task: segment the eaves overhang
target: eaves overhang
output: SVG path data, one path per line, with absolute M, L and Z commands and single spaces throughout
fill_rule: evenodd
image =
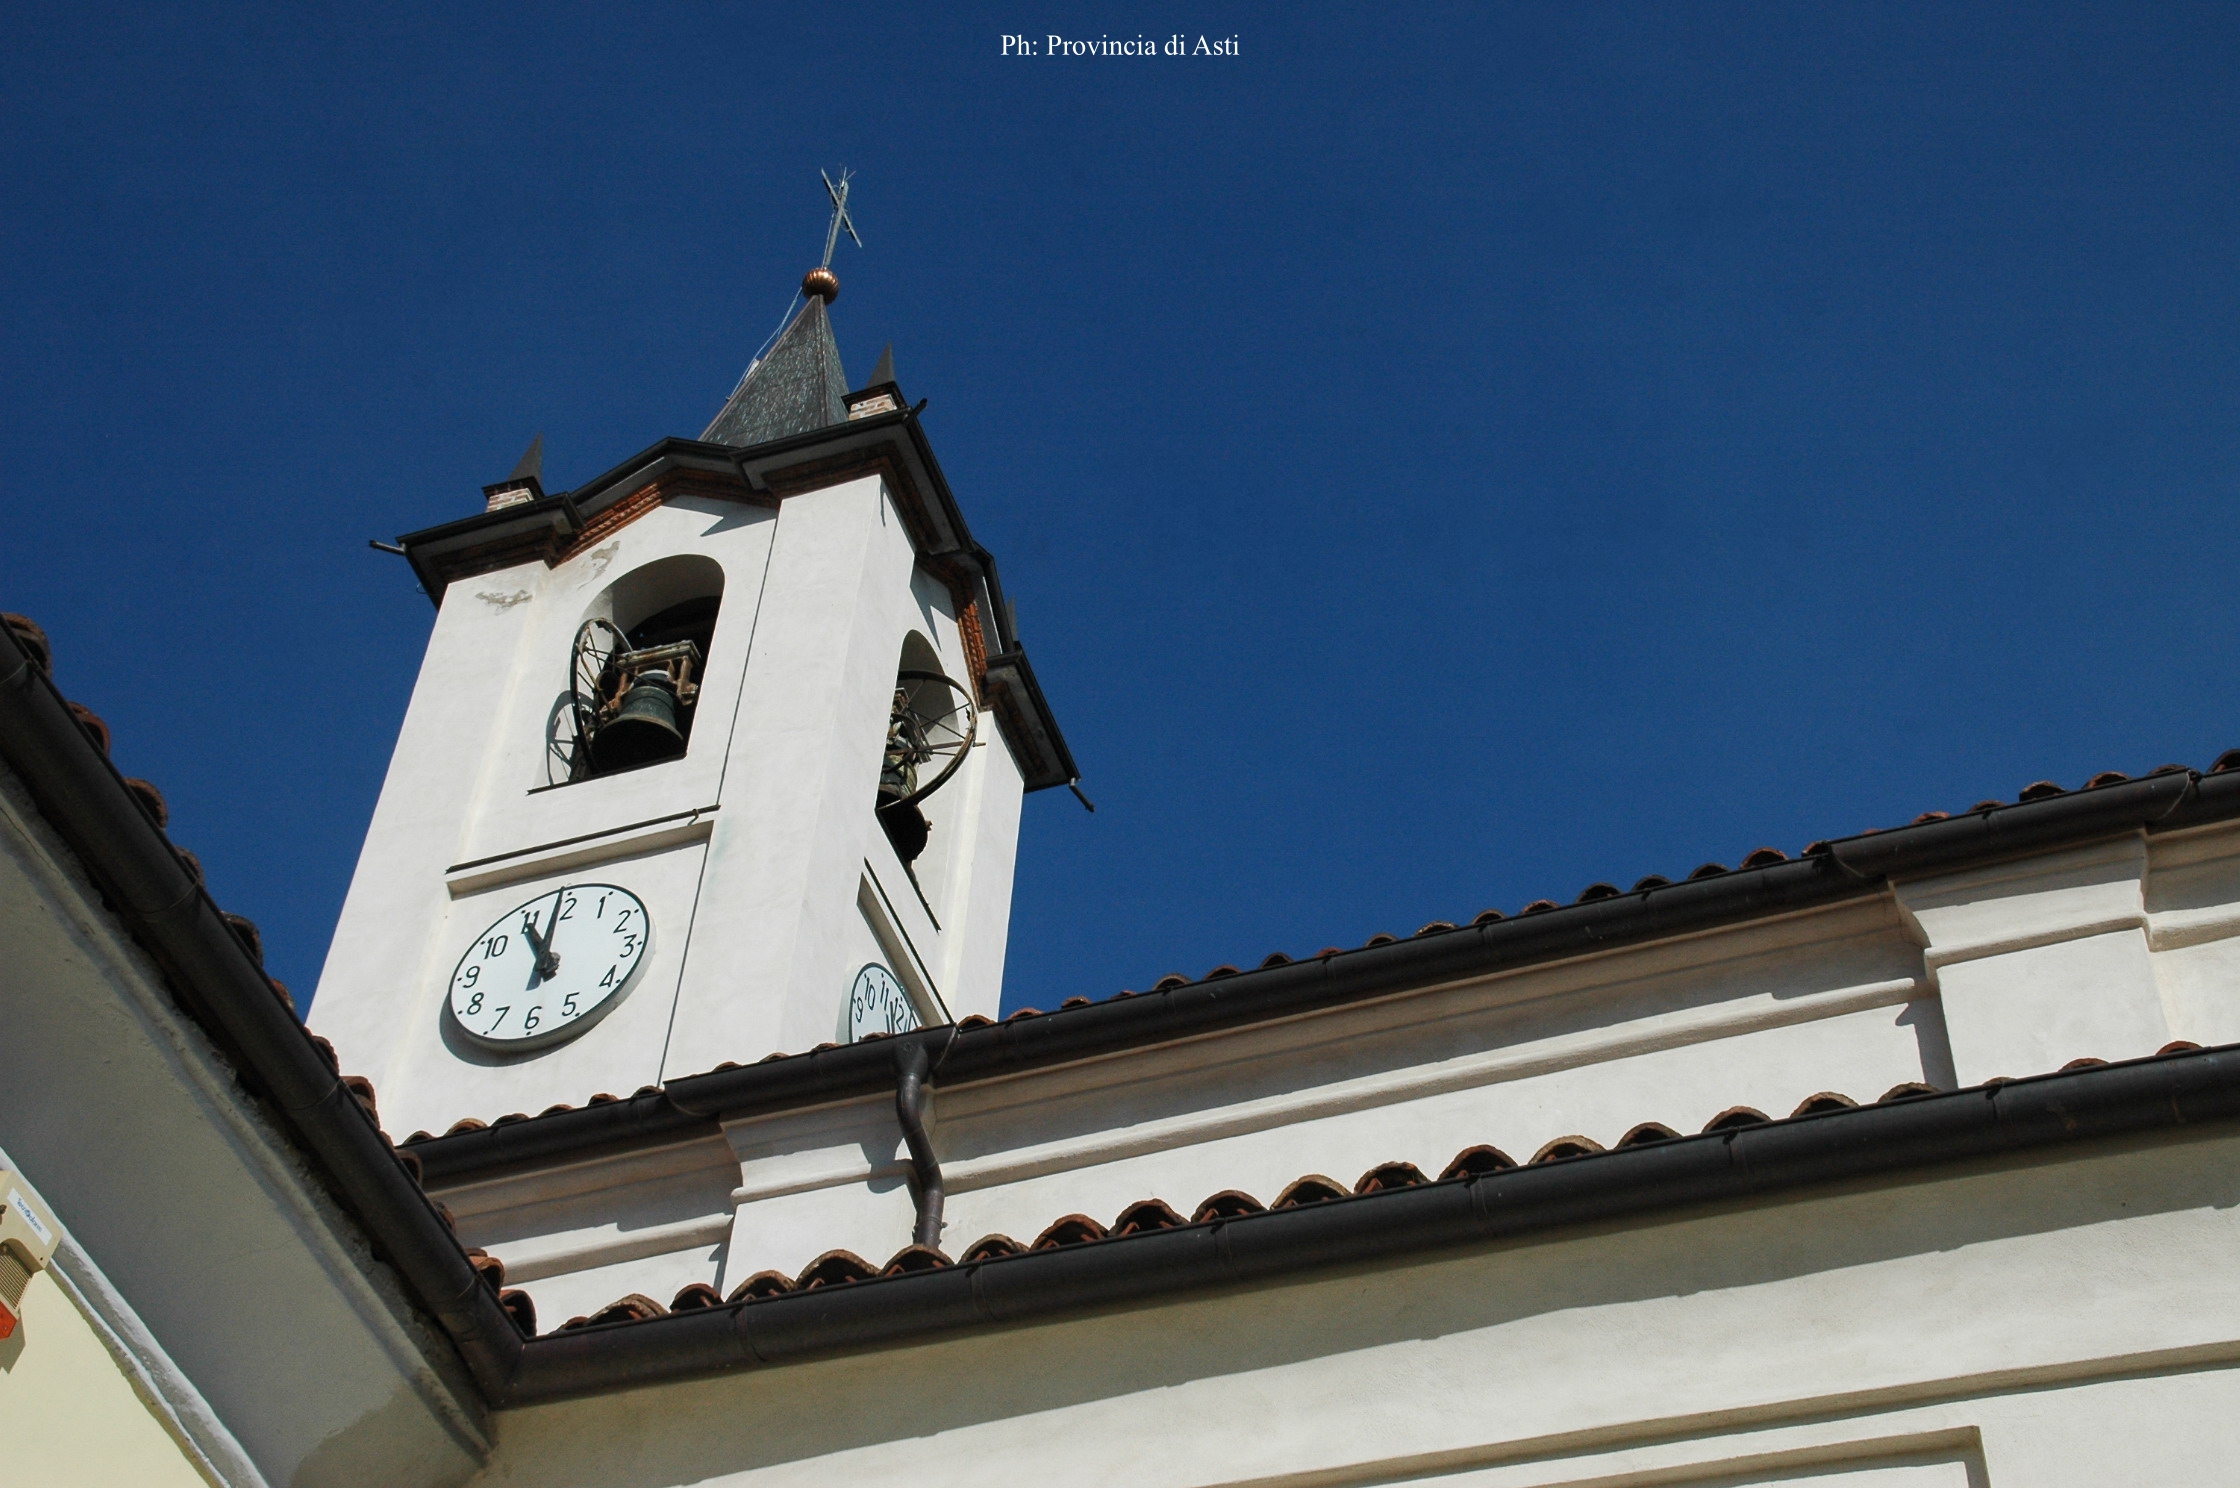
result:
M 1645 1224 L 1734 1205 L 1798 1199 L 1845 1184 L 1908 1182 L 1970 1162 L 1998 1164 L 2129 1140 L 2229 1135 L 2240 1120 L 2240 1047 L 2230 1045 L 1817 1113 L 1298 1205 L 898 1272 L 835 1285 L 548 1333 L 527 1341 L 504 1399 L 516 1405 L 805 1362 L 982 1330 L 1034 1323 L 1461 1251 L 1604 1224 Z
M 519 1361 L 522 1337 L 398 1152 L 251 955 L 183 857 L 62 697 L 46 671 L 5 627 L 0 627 L 0 757 L 22 782 L 41 813 L 100 889 L 105 908 L 163 972 L 168 992 L 232 1063 L 247 1094 L 262 1098 L 416 1303 L 449 1337 L 478 1388 L 492 1402 L 503 1397 Z
M 679 438 L 663 439 L 575 489 L 403 535 L 397 541 L 434 604 L 452 582 L 532 560 L 556 565 L 604 538 L 632 517 L 649 494 L 701 494 L 775 507 L 789 497 L 874 473 L 884 478 L 922 564 L 973 609 L 985 631 L 987 704 L 1003 723 L 1029 792 L 1070 784 L 1080 773 L 1016 635 L 994 557 L 974 539 L 919 418 L 923 403 L 748 447 Z
M 1953 871 L 2140 831 L 2160 831 L 2240 818 L 2240 771 L 2176 771 L 1829 842 L 1803 858 L 1647 888 L 1529 914 L 1425 931 L 1416 936 L 976 1026 L 945 1026 L 732 1066 L 670 1081 L 631 1097 L 409 1142 L 430 1181 L 441 1183 L 719 1130 L 723 1120 L 893 1094 L 900 1048 L 916 1043 L 928 1050 L 938 1085 L 949 1087 L 1144 1049 L 1510 971 L 1885 893 L 1892 879 Z

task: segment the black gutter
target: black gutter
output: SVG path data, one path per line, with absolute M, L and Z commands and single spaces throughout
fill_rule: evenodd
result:
M 363 1107 L 354 1098 L 106 756 L 80 727 L 51 681 L 4 628 L 0 628 L 0 755 L 22 780 L 43 813 L 106 896 L 110 910 L 163 971 L 178 1003 L 226 1053 L 245 1082 L 274 1107 L 413 1295 L 451 1337 L 477 1386 L 492 1400 L 500 1399 L 519 1362 L 524 1339 Z
M 2167 1132 L 2240 1118 L 2240 1046 L 2227 1046 L 1832 1112 L 1264 1213 L 539 1337 L 526 1344 L 510 1401 L 524 1403 L 802 1361 L 988 1327 L 1012 1325 L 1436 1251 L 1485 1246 L 1566 1228 L 1755 1199 L 1923 1168 Z
M 924 1042 L 940 1056 L 942 1084 L 949 1086 L 1155 1045 L 1513 969 L 1879 893 L 1890 876 L 1942 872 L 2145 829 L 2162 830 L 2240 817 L 2240 769 L 2204 775 L 2179 771 L 1842 840 L 1801 859 L 1643 890 L 977 1028 L 924 1030 L 899 1037 Z M 884 1094 L 895 1077 L 890 1043 L 876 1039 L 675 1080 L 651 1095 L 413 1143 L 429 1180 L 437 1183 L 595 1149 L 716 1134 L 718 1120 Z

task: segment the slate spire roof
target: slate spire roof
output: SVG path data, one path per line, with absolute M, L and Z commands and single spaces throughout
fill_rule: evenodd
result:
M 831 328 L 825 296 L 814 292 L 807 295 L 805 305 L 766 355 L 756 363 L 703 434 L 703 440 L 745 447 L 842 423 L 847 417 L 843 398 L 849 388 Z

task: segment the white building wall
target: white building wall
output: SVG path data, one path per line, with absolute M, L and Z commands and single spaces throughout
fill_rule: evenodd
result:
M 2240 1139 L 2225 1137 L 2104 1148 L 2055 1161 L 1936 1170 L 1907 1183 L 1846 1186 L 1767 1205 L 1703 1212 L 1057 1322 L 506 1413 L 484 1484 L 524 1488 L 838 1483 L 1222 1485 L 1432 1483 L 1504 1488 L 1637 1484 L 2084 1488 L 2223 1483 L 2240 1450 L 2240 1292 L 2225 1261 L 2240 1238 Z
M 952 1255 L 991 1232 L 1026 1241 L 1073 1212 L 1109 1225 L 1127 1204 L 1153 1196 L 1187 1214 L 1202 1199 L 1229 1188 L 1271 1201 L 1296 1177 L 1319 1174 L 1350 1187 L 1367 1169 L 1405 1160 L 1432 1176 L 1471 1144 L 1491 1144 L 1527 1162 L 1542 1146 L 1563 1136 L 1612 1145 L 1637 1123 L 1658 1120 L 1683 1134 L 1737 1105 L 1786 1116 L 1810 1096 L 1831 1091 L 1866 1102 L 1903 1083 L 1943 1087 L 2056 1069 L 2075 1058 L 2133 1058 L 2240 1021 L 2240 980 L 2229 975 L 2240 930 L 2240 826 L 2204 828 L 2150 849 L 2139 837 L 1921 882 L 1876 897 L 967 1086 L 935 1086 L 933 1134 L 948 1185 L 947 1226 L 941 1243 Z M 884 1095 L 730 1122 L 726 1144 L 706 1138 L 690 1146 L 706 1198 L 694 1242 L 728 1237 L 721 1253 L 679 1245 L 658 1278 L 673 1290 L 695 1280 L 728 1289 L 763 1268 L 794 1274 L 827 1249 L 852 1249 L 876 1265 L 908 1241 L 914 1212 L 891 1097 Z M 650 1286 L 618 1287 L 605 1250 L 591 1242 L 578 1250 L 568 1313 Z M 628 1229 L 628 1207 L 606 1191 L 628 1157 L 586 1168 L 572 1205 Z M 473 1216 L 502 1214 L 543 1181 L 537 1174 L 473 1185 Z M 512 1262 L 512 1243 L 470 1216 L 453 1192 L 465 1236 Z
M 968 671 L 948 589 L 923 573 L 884 483 L 870 476 L 788 499 L 777 510 L 694 496 L 669 500 L 554 568 L 531 562 L 450 586 L 310 1015 L 350 1068 L 376 1080 L 387 1125 L 398 1135 L 565 1104 L 834 1039 L 854 970 L 873 956 L 927 989 L 925 1015 L 994 1009 L 998 1002 L 1021 783 L 991 718 L 961 772 L 933 798 L 938 878 L 921 892 L 889 846 L 872 810 L 895 673 L 907 636 L 921 634 L 952 677 Z M 679 761 L 550 787 L 546 727 L 565 689 L 575 631 L 621 579 L 688 554 L 720 564 L 724 591 L 688 752 Z M 444 1014 L 449 978 L 461 951 L 504 912 L 566 882 L 617 882 L 646 900 L 655 928 L 645 962 L 621 1004 L 576 1039 L 530 1056 L 494 1054 L 457 1039 Z

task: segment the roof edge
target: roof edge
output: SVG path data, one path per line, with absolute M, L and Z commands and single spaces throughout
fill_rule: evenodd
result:
M 476 1385 L 490 1401 L 501 1397 L 518 1363 L 523 1339 L 410 1172 L 289 1008 L 110 761 L 77 722 L 52 682 L 5 627 L 0 627 L 0 753 L 109 901 L 109 910 L 164 973 L 174 998 L 234 1063 L 246 1086 L 266 1097 L 347 1210 L 457 1349 Z
M 898 1048 L 922 1042 L 936 1058 L 940 1084 L 952 1086 L 1178 1040 L 1549 961 L 1635 945 L 1882 892 L 1891 877 L 1948 871 L 2136 830 L 2167 830 L 2240 817 L 2240 770 L 2211 774 L 2177 771 L 1836 841 L 1809 856 L 1325 955 L 975 1027 L 944 1026 L 681 1077 L 646 1095 L 408 1143 L 432 1184 L 583 1152 L 716 1131 L 721 1120 L 892 1092 Z
M 1422 1254 L 1489 1244 L 1578 1226 L 1690 1211 L 1850 1181 L 2240 1120 L 2240 1046 L 2224 1046 L 1844 1109 L 1282 1209 L 537 1337 L 525 1344 L 508 1403 L 520 1404 L 767 1367 Z

